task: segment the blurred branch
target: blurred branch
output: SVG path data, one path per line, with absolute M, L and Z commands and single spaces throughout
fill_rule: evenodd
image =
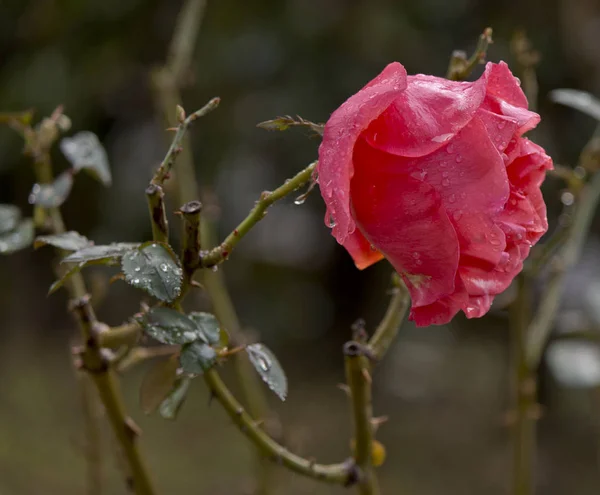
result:
M 531 42 L 523 31 L 519 31 L 514 36 L 511 42 L 511 48 L 513 53 L 520 68 L 520 75 L 522 82 L 522 87 L 528 101 L 530 110 L 536 111 L 538 104 L 538 85 L 536 73 L 536 66 L 540 63 L 540 53 L 533 49 Z
M 372 414 L 370 365 L 363 345 L 357 342 L 352 341 L 345 344 L 344 351 L 347 383 L 349 388 L 353 414 L 355 437 L 355 458 L 357 466 L 361 471 L 361 475 L 358 481 L 359 494 L 364 495 L 379 495 L 379 489 L 377 477 L 373 466 L 372 447 L 374 438 L 372 425 L 373 419 Z
M 545 290 L 538 308 L 528 330 L 526 345 L 526 360 L 530 369 L 537 369 L 544 349 L 549 337 L 558 309 L 563 290 L 563 284 L 566 274 L 578 261 L 600 198 L 600 173 L 596 173 L 583 189 L 574 213 L 572 223 L 568 231 L 568 237 L 553 263 L 553 270 L 545 286 Z
M 238 243 L 266 214 L 267 209 L 275 202 L 281 199 L 294 191 L 309 181 L 317 164 L 316 160 L 308 166 L 275 190 L 271 192 L 266 191 L 261 194 L 260 198 L 248 215 L 226 238 L 220 245 L 210 250 L 207 254 L 202 256 L 200 265 L 204 268 L 212 267 L 226 260 L 232 250 Z
M 163 346 L 149 347 L 137 347 L 131 350 L 124 359 L 120 361 L 117 367 L 117 371 L 121 373 L 149 359 L 165 356 L 170 356 L 180 351 L 180 346 L 162 345 Z
M 94 392 L 91 381 L 86 373 L 81 371 L 76 371 L 80 389 L 85 433 L 85 448 L 86 467 L 87 471 L 86 476 L 86 495 L 100 495 L 102 492 L 102 470 L 101 439 L 95 405 L 96 405 L 97 397 Z
M 395 272 L 392 277 L 393 289 L 392 297 L 385 315 L 373 335 L 369 341 L 368 346 L 370 356 L 377 360 L 381 360 L 384 356 L 393 342 L 397 335 L 403 320 L 410 305 L 410 297 L 406 287 L 398 275 Z
M 468 78 L 471 73 L 478 64 L 485 62 L 485 59 L 488 47 L 493 42 L 492 37 L 492 28 L 487 27 L 480 36 L 475 50 L 472 56 L 467 61 L 466 57 L 466 53 L 462 51 L 454 51 L 451 57 L 447 71 L 446 78 L 451 80 L 458 81 Z
M 356 477 L 355 469 L 352 462 L 328 465 L 317 464 L 314 460 L 302 458 L 290 452 L 284 447 L 276 442 L 263 430 L 257 424 L 230 392 L 222 381 L 215 369 L 211 368 L 204 373 L 204 378 L 213 395 L 222 405 L 234 423 L 238 426 L 240 430 L 261 452 L 267 458 L 275 463 L 280 464 L 297 473 L 315 479 L 332 483 L 347 485 L 351 484 Z
M 99 346 L 104 348 L 117 349 L 123 346 L 131 346 L 135 344 L 141 335 L 141 329 L 137 322 L 132 322 L 100 332 L 96 332 L 96 339 Z

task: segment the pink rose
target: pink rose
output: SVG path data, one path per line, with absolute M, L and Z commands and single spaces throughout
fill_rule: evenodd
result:
M 527 109 L 526 97 L 505 63 L 488 63 L 482 76 L 476 82 L 457 82 L 426 75 L 407 76 L 404 66 L 394 62 L 334 112 L 327 123 L 319 150 L 318 176 L 321 192 L 327 207 L 325 220 L 338 242 L 347 249 L 360 270 L 386 257 L 408 285 L 412 300 L 411 318 L 419 326 L 448 323 L 460 309 L 470 318 L 482 316 L 488 311 L 495 295 L 505 290 L 521 269 L 530 249 L 547 230 L 546 207 L 539 187 L 553 163 L 542 148 L 521 136 L 538 124 L 540 117 Z

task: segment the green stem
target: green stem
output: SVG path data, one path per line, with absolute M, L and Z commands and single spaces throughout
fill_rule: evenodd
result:
M 369 341 L 368 346 L 370 356 L 379 361 L 382 359 L 395 339 L 399 331 L 402 322 L 410 305 L 410 297 L 406 287 L 398 275 L 394 273 L 392 278 L 394 287 L 392 297 L 384 317 Z
M 247 216 L 226 238 L 220 245 L 210 250 L 207 254 L 202 257 L 201 263 L 202 267 L 212 267 L 224 261 L 229 255 L 231 251 L 239 242 L 265 215 L 267 210 L 272 204 L 286 196 L 300 187 L 309 181 L 317 164 L 316 160 L 308 166 L 275 190 L 271 192 L 266 191 L 262 193 L 259 200 Z
M 181 258 L 184 269 L 189 282 L 195 271 L 198 267 L 200 259 L 200 229 L 202 205 L 199 201 L 191 201 L 183 205 L 179 210 L 183 218 L 183 237 Z
M 96 340 L 101 348 L 117 349 L 123 346 L 133 346 L 138 340 L 142 333 L 140 326 L 136 323 L 128 323 L 117 327 L 113 327 L 108 330 L 96 334 Z
M 230 392 L 220 378 L 216 370 L 213 368 L 205 372 L 204 378 L 209 388 L 222 405 L 232 420 L 253 444 L 261 451 L 264 456 L 277 463 L 282 465 L 299 474 L 319 480 L 339 484 L 348 484 L 354 478 L 353 462 L 329 465 L 323 465 L 296 455 L 292 453 L 276 442 L 263 430 L 257 424 Z
M 102 492 L 102 468 L 101 441 L 100 430 L 98 424 L 98 418 L 95 409 L 97 398 L 91 381 L 87 373 L 81 371 L 77 371 L 77 377 L 79 382 L 81 393 L 82 408 L 84 417 L 85 439 L 86 475 L 86 495 L 100 495 Z
M 147 188 L 145 192 L 146 193 L 151 222 L 153 238 L 156 242 L 168 243 L 169 239 L 169 233 L 168 224 L 164 200 L 164 193 L 162 187 L 156 184 L 151 183 Z
M 369 359 L 365 356 L 365 350 L 361 344 L 350 341 L 344 347 L 344 351 L 347 383 L 349 387 L 352 404 L 355 436 L 355 457 L 356 463 L 361 472 L 361 476 L 358 481 L 359 494 L 364 495 L 379 495 L 379 489 L 377 477 L 373 466 L 372 453 L 372 447 L 374 438 L 372 422 L 371 384 Z
M 512 349 L 511 353 L 514 418 L 513 433 L 513 495 L 534 495 L 534 477 L 536 438 L 536 420 L 535 416 L 536 404 L 536 371 L 528 366 L 526 359 L 525 338 L 530 316 L 530 289 L 527 276 L 522 273 L 517 280 L 517 296 L 511 307 L 511 339 Z

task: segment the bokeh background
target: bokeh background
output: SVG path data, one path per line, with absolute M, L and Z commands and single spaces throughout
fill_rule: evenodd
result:
M 415 3 L 378 0 L 208 0 L 183 100 L 188 111 L 198 108 L 214 95 L 223 98 L 220 108 L 200 122 L 190 134 L 203 199 L 212 204 L 223 236 L 247 213 L 262 190 L 275 187 L 315 158 L 319 141 L 300 129 L 275 134 L 256 128 L 256 123 L 287 113 L 320 122 L 393 59 L 402 62 L 410 73 L 443 75 L 453 49 L 472 50 L 480 31 L 489 24 L 495 31 L 488 59 L 512 61 L 509 40 L 522 28 L 543 56 L 538 69 L 542 122 L 533 136 L 559 164 L 573 165 L 596 125 L 591 118 L 552 104 L 546 96 L 553 88 L 572 87 L 600 94 L 600 2 L 596 0 L 421 0 Z M 181 2 L 168 0 L 0 0 L 0 111 L 35 108 L 37 117 L 47 115 L 60 103 L 73 121 L 73 131 L 90 130 L 99 136 L 108 151 L 114 184 L 109 190 L 82 174 L 63 209 L 68 225 L 98 242 L 147 240 L 151 235 L 143 190 L 166 149 L 168 139 L 150 82 L 151 69 L 163 63 Z M 286 439 L 293 449 L 324 462 L 338 461 L 349 456 L 350 425 L 347 398 L 335 385 L 343 381 L 342 343 L 349 337 L 351 322 L 363 317 L 372 330 L 385 309 L 390 268 L 385 262 L 359 273 L 323 224 L 324 205 L 316 192 L 300 207 L 289 198 L 276 205 L 235 251 L 223 270 L 243 324 L 276 351 L 288 374 L 291 392 L 286 403 L 271 402 L 282 417 Z M 482 320 L 470 321 L 458 316 L 449 326 L 417 330 L 407 322 L 387 359 L 374 375 L 375 413 L 391 417 L 378 434 L 388 449 L 388 461 L 380 470 L 384 494 L 505 494 L 510 484 L 509 373 L 507 312 L 500 306 Z M 84 438 L 80 392 L 68 354 L 75 335 L 64 292 L 45 297 L 52 278 L 50 250 L 27 250 L 0 261 L 0 495 L 75 494 L 85 493 Z M 199 379 L 176 422 L 143 416 L 136 399 L 145 365 L 127 375 L 123 384 L 130 412 L 143 429 L 142 447 L 161 493 L 252 494 L 253 452 L 216 403 L 209 406 L 207 390 Z M 555 352 L 555 361 L 543 360 L 537 480 L 540 494 L 596 494 L 600 486 L 600 361 L 596 347 L 582 344 Z M 556 327 L 593 327 L 600 323 L 600 267 L 597 223 L 582 264 L 569 275 L 568 290 Z M 34 178 L 29 162 L 21 156 L 22 142 L 9 128 L 0 128 L 0 201 L 31 209 L 26 200 Z M 95 292 L 100 317 L 109 324 L 119 324 L 139 308 L 140 293 L 120 282 L 104 290 L 112 270 L 102 269 L 85 272 Z M 125 493 L 109 430 L 103 426 L 103 480 L 105 493 Z M 281 472 L 277 494 L 333 494 L 345 491 Z M 560 210 L 560 181 L 550 177 L 544 187 L 552 226 Z M 69 165 L 57 150 L 54 156 L 57 171 Z M 206 300 L 199 298 L 197 308 L 208 308 Z

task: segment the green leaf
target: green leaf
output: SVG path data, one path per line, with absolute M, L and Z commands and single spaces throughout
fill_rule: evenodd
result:
M 210 345 L 215 345 L 219 344 L 221 340 L 219 323 L 215 316 L 209 313 L 203 312 L 191 312 L 188 316 L 195 322 L 197 326 L 203 333 Z
M 203 342 L 197 341 L 183 346 L 180 357 L 180 364 L 184 371 L 188 373 L 201 374 L 215 364 L 217 357 L 215 350 L 209 345 Z
M 144 290 L 160 300 L 170 302 L 177 298 L 181 294 L 182 276 L 182 271 L 174 254 L 161 245 L 153 242 L 142 245 L 138 250 L 127 252 L 122 259 L 122 268 L 126 281 L 133 286 Z
M 106 152 L 98 138 L 94 133 L 87 131 L 83 131 L 71 137 L 63 138 L 60 143 L 60 149 L 66 157 L 71 163 L 74 170 L 78 171 L 84 169 L 107 187 L 113 182 Z
M 142 409 L 145 414 L 149 414 L 155 411 L 161 404 L 169 394 L 175 385 L 177 378 L 177 371 L 179 367 L 179 362 L 177 356 L 171 356 L 170 358 L 162 360 L 156 363 L 148 370 L 143 379 L 140 390 L 140 404 Z
M 170 395 L 159 405 L 159 413 L 164 419 L 175 420 L 180 409 L 185 401 L 191 380 L 187 377 L 178 377 Z
M 81 270 L 81 269 L 88 264 L 85 262 L 81 262 L 70 267 L 64 272 L 60 278 L 53 283 L 50 287 L 47 296 L 51 295 L 64 285 L 67 280 L 71 278 L 74 274 Z
M 68 251 L 77 251 L 89 246 L 92 243 L 84 236 L 75 231 L 70 231 L 60 234 L 43 236 L 39 236 L 35 239 L 34 246 L 34 250 L 45 245 L 50 245 Z
M 61 263 L 78 263 L 83 262 L 96 261 L 101 264 L 106 264 L 119 261 L 122 256 L 127 253 L 138 248 L 139 244 L 135 243 L 113 243 L 108 245 L 89 246 L 79 250 L 69 255 L 61 260 Z
M 5 204 L 0 204 L 0 235 L 10 231 L 14 230 L 17 226 L 21 218 L 21 213 L 18 207 L 13 205 Z
M 258 343 L 247 346 L 246 349 L 251 362 L 263 380 L 269 387 L 282 401 L 286 399 L 287 393 L 287 379 L 284 371 L 273 352 L 261 343 Z
M 34 225 L 32 219 L 25 219 L 13 230 L 0 235 L 0 254 L 10 254 L 30 246 L 32 244 L 35 233 Z
M 550 92 L 550 99 L 555 102 L 575 109 L 588 115 L 600 121 L 600 100 L 599 100 L 587 92 L 573 89 L 557 89 Z
M 31 192 L 29 196 L 29 203 L 37 205 L 46 208 L 53 208 L 62 205 L 67 198 L 71 190 L 73 183 L 73 176 L 71 171 L 67 170 L 61 174 L 50 184 L 34 184 Z
M 155 307 L 138 319 L 145 332 L 152 337 L 162 343 L 174 345 L 177 344 L 184 344 L 200 340 L 206 342 L 206 338 L 195 322 L 186 316 L 170 308 L 162 307 Z

